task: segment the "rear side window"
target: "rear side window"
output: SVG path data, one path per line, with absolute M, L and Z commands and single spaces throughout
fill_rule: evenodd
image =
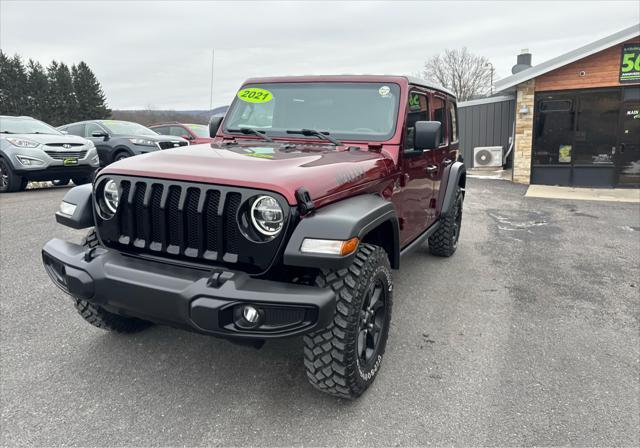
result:
M 182 127 L 177 126 L 173 126 L 171 127 L 170 128 L 169 135 L 181 137 L 186 138 L 190 138 L 190 133 Z
M 426 95 L 412 90 L 409 95 L 406 130 L 405 141 L 405 151 L 414 151 L 415 122 L 419 121 L 428 121 L 429 108 L 428 103 L 428 99 Z
M 77 124 L 75 125 L 71 125 L 66 127 L 64 130 L 70 134 L 79 136 L 84 137 L 85 133 L 85 124 Z
M 449 113 L 449 130 L 450 142 L 458 142 L 457 116 L 457 112 L 455 107 L 453 103 L 448 103 Z
M 151 129 L 153 130 L 159 134 L 163 135 L 167 135 L 169 130 L 169 127 L 155 127 Z
M 441 123 L 440 144 L 441 145 L 445 144 L 445 136 L 446 122 L 445 115 L 446 117 L 445 104 L 444 98 L 434 97 L 433 102 L 433 107 L 434 113 L 433 120 Z

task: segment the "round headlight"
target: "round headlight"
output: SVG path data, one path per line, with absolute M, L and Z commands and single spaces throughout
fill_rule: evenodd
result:
M 266 195 L 259 197 L 254 201 L 250 212 L 253 225 L 261 234 L 268 236 L 274 236 L 280 232 L 284 223 L 284 213 L 281 207 L 275 198 Z
M 119 196 L 118 185 L 112 178 L 105 183 L 103 190 L 103 196 L 104 202 L 106 206 L 111 213 L 115 214 L 118 206 L 119 200 Z

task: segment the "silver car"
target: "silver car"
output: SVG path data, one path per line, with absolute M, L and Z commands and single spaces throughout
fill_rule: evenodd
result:
M 29 181 L 50 181 L 64 179 L 70 179 L 77 185 L 91 182 L 94 174 L 99 165 L 98 157 L 94 143 L 81 137 L 73 135 L 67 135 L 40 121 L 29 117 L 0 116 L 0 193 L 24 190 Z

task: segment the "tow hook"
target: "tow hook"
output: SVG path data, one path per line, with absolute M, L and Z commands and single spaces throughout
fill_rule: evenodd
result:
M 225 282 L 233 278 L 234 274 L 233 272 L 226 271 L 215 269 L 210 276 L 207 281 L 207 286 L 214 288 L 218 288 L 222 286 Z

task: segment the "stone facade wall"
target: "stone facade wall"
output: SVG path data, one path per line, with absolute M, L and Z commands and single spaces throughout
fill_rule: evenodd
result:
M 531 175 L 532 140 L 534 108 L 535 82 L 535 78 L 517 86 L 516 107 L 515 113 L 516 117 L 515 136 L 515 150 L 513 162 L 513 181 L 518 183 L 529 184 Z M 526 106 L 529 112 L 524 114 L 520 112 Z

